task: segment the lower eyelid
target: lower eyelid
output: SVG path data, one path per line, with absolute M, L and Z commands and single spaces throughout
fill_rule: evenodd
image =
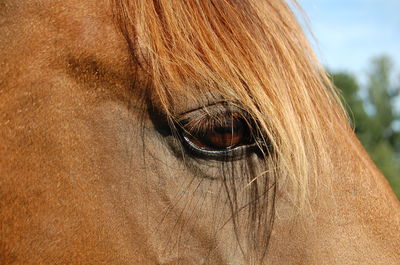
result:
M 185 136 L 183 136 L 185 142 L 184 145 L 190 150 L 192 154 L 198 157 L 206 159 L 225 160 L 238 160 L 242 158 L 244 154 L 246 154 L 245 146 L 241 146 L 228 150 L 217 150 L 219 151 L 212 150 L 202 149 L 197 146 Z
M 200 147 L 193 143 L 187 135 L 183 134 L 181 139 L 181 141 L 188 152 L 196 158 L 199 158 L 207 160 L 209 159 L 213 160 L 222 161 L 233 161 L 240 160 L 247 156 L 260 150 L 259 145 L 255 142 L 248 145 L 244 145 L 236 146 L 230 149 L 222 150 L 208 150 Z

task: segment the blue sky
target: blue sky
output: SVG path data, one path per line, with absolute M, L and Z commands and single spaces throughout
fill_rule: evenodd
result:
M 322 63 L 331 69 L 336 70 L 346 70 L 355 74 L 362 80 L 367 72 L 369 63 L 372 57 L 384 54 L 391 56 L 394 60 L 396 72 L 399 72 L 400 60 L 400 0 L 298 0 L 305 11 L 308 17 L 313 32 L 317 40 L 318 45 L 313 45 Z

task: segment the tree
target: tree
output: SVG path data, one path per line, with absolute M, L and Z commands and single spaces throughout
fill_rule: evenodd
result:
M 400 114 L 396 107 L 396 103 L 400 103 L 399 98 L 400 90 L 400 86 L 394 86 L 391 77 L 393 70 L 393 64 L 389 57 L 385 56 L 373 58 L 368 75 L 368 83 L 364 89 L 367 91 L 367 99 L 363 101 L 360 96 L 360 92 L 361 88 L 353 75 L 343 72 L 333 73 L 332 78 L 334 83 L 342 92 L 346 108 L 350 116 L 357 135 L 361 142 L 364 146 L 377 166 L 386 177 L 397 195 L 400 199 L 400 130 L 395 126 L 400 124 Z
M 399 154 L 400 150 L 398 141 L 399 131 L 395 131 L 395 123 L 399 121 L 400 115 L 396 109 L 396 100 L 398 103 L 398 97 L 400 90 L 400 88 L 393 85 L 390 78 L 393 68 L 393 64 L 389 57 L 383 56 L 381 57 L 373 58 L 369 74 L 368 97 L 369 100 L 374 109 L 373 114 L 376 131 L 375 139 L 381 138 L 385 139 L 395 148 L 397 148 L 396 153 Z

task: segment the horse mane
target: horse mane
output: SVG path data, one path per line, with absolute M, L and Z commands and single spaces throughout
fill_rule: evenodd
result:
M 171 99 L 176 92 L 183 93 L 189 98 L 196 99 L 200 91 L 210 91 L 221 96 L 228 101 L 236 102 L 251 115 L 267 138 L 273 148 L 272 160 L 274 165 L 271 169 L 281 185 L 289 185 L 291 197 L 300 210 L 306 205 L 309 199 L 309 184 L 317 182 L 319 175 L 331 171 L 331 147 L 327 138 L 333 136 L 332 130 L 348 130 L 347 119 L 335 88 L 314 55 L 294 14 L 287 3 L 282 0 L 261 1 L 255 0 L 222 0 L 192 1 L 170 0 L 113 0 L 115 19 L 128 43 L 134 60 L 145 69 L 150 77 L 152 93 L 169 117 L 174 117 Z M 293 6 L 298 5 L 293 1 Z

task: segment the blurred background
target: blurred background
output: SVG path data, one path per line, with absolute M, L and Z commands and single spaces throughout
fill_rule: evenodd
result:
M 388 180 L 400 200 L 400 47 L 400 0 L 297 0 L 307 15 L 309 25 L 314 36 L 308 33 L 309 38 L 321 62 L 328 70 L 335 84 L 342 92 L 343 97 L 357 135 L 375 163 Z

